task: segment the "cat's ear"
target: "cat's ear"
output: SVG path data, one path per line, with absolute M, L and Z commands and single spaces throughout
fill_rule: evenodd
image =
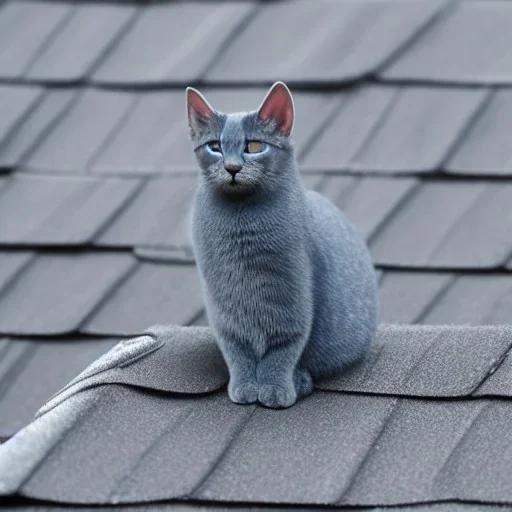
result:
M 192 133 L 203 131 L 210 126 L 215 114 L 214 110 L 200 92 L 193 88 L 187 87 L 186 91 L 187 105 L 187 109 L 189 124 Z
M 272 120 L 275 122 L 277 128 L 282 135 L 289 136 L 293 130 L 294 118 L 294 106 L 291 93 L 286 85 L 282 82 L 276 82 L 270 89 L 258 110 L 259 117 L 265 122 Z

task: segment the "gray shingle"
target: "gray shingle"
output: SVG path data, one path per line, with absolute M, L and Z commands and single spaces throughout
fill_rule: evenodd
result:
M 446 164 L 446 169 L 454 173 L 469 174 L 485 174 L 508 175 L 512 173 L 512 152 L 509 145 L 510 121 L 512 114 L 512 93 L 507 89 L 496 91 L 482 112 L 470 128 L 453 155 Z
M 355 472 L 378 435 L 382 425 L 397 403 L 395 398 L 385 398 L 345 396 L 318 393 L 298 403 L 290 409 L 279 412 L 258 408 L 203 485 L 194 495 L 206 500 L 239 501 L 255 501 L 267 503 L 336 503 L 352 479 Z
M 154 325 L 135 338 L 124 340 L 91 364 L 42 407 L 38 414 L 44 414 L 57 406 L 70 397 L 88 388 L 104 384 L 124 384 L 155 391 L 162 391 L 177 395 L 189 395 L 209 393 L 226 387 L 229 377 L 226 365 L 210 329 L 201 327 L 185 328 L 174 325 Z
M 186 119 L 184 90 L 137 94 L 135 105 L 123 125 L 99 154 L 92 165 L 94 171 L 103 172 L 128 172 L 141 173 L 169 171 L 189 171 L 198 168 L 189 139 L 189 130 Z M 308 93 L 296 92 L 294 96 L 297 114 L 294 137 L 298 153 L 305 147 L 310 139 L 323 124 L 339 100 L 337 95 L 329 93 Z M 263 89 L 201 89 L 215 109 L 225 112 L 250 111 L 258 109 L 267 91 Z
M 16 374 L 24 368 L 33 351 L 29 343 L 18 339 L 16 343 L 11 342 L 6 338 L 0 338 L 0 409 L 3 404 L 3 398 L 5 394 L 9 389 L 11 381 L 15 378 Z M 8 419 L 3 416 L 0 421 L 0 437 L 7 437 L 14 432 L 7 432 L 2 423 Z M 33 416 L 37 410 L 32 411 Z
M 7 85 L 0 85 L 0 109 L 2 113 L 0 120 L 0 150 L 4 150 L 5 146 L 9 143 L 10 138 L 19 126 L 29 114 L 32 109 L 34 109 L 41 97 L 42 93 L 40 88 L 36 87 L 13 86 Z
M 508 210 L 512 195 L 512 187 L 505 183 L 494 183 L 459 181 L 455 183 L 439 182 L 426 182 L 416 189 L 406 203 L 387 225 L 379 231 L 373 240 L 371 246 L 375 261 L 380 264 L 391 264 L 399 266 L 419 266 L 453 268 L 491 268 L 501 266 L 508 260 L 512 249 L 512 243 L 510 239 L 510 220 L 502 213 Z
M 471 462 L 466 459 L 457 473 L 448 473 L 440 475 L 447 462 L 458 449 L 458 445 L 471 429 L 472 423 L 485 406 L 483 402 L 438 402 L 420 401 L 413 404 L 409 401 L 401 401 L 381 430 L 379 437 L 368 452 L 365 459 L 353 481 L 351 487 L 341 500 L 342 503 L 357 504 L 369 504 L 377 502 L 382 505 L 428 501 L 432 499 L 433 495 L 449 499 L 473 496 L 478 493 L 478 488 L 466 482 L 460 494 L 451 487 L 455 475 L 467 475 L 471 468 Z M 504 497 L 509 494 L 502 486 L 500 495 Z M 492 479 L 485 484 L 491 484 Z
M 211 360 L 213 354 L 189 343 L 196 334 L 211 349 L 211 331 L 161 326 L 151 335 L 124 342 L 88 369 L 91 379 L 115 373 L 133 376 L 129 386 L 106 385 L 97 380 L 93 389 L 77 388 L 46 408 L 32 424 L 0 449 L 0 494 L 19 492 L 22 496 L 76 504 L 141 502 L 191 498 L 202 501 L 286 504 L 402 505 L 410 503 L 455 500 L 511 503 L 512 497 L 506 476 L 511 472 L 508 451 L 511 440 L 509 400 L 442 400 L 402 398 L 401 393 L 429 391 L 441 396 L 470 393 L 511 347 L 510 328 L 418 327 L 383 327 L 368 362 L 351 370 L 340 383 L 344 393 L 318 391 L 287 410 L 276 411 L 258 407 L 244 407 L 231 404 L 224 392 L 184 397 L 138 388 L 152 382 L 159 388 L 164 380 L 172 388 L 196 378 Z M 164 346 L 158 345 L 158 337 L 174 332 Z M 372 392 L 399 394 L 395 396 L 371 396 Z M 75 379 L 77 386 L 88 375 Z M 349 393 L 351 384 L 359 394 Z
M 39 408 L 54 394 L 87 365 L 111 348 L 115 344 L 115 340 L 99 340 L 95 339 L 83 340 L 49 341 L 24 341 L 18 339 L 10 341 L 6 354 L 2 353 L 2 360 L 11 358 L 22 350 L 23 354 L 12 361 L 9 368 L 11 372 L 7 377 L 0 370 L 0 436 L 6 437 L 12 435 L 19 429 L 30 422 Z
M 16 334 L 57 334 L 71 332 L 78 328 L 81 323 L 94 309 L 111 289 L 130 269 L 135 261 L 130 255 L 113 253 L 99 254 L 41 254 L 26 268 L 0 297 L 0 332 Z
M 313 4 L 305 1 L 265 5 L 259 10 L 245 29 L 216 60 L 207 76 L 207 80 L 225 82 L 267 82 L 276 80 L 312 82 L 319 82 L 351 80 L 373 72 L 423 26 L 428 22 L 439 8 L 439 2 L 376 2 L 372 1 L 358 2 L 336 2 L 321 0 Z M 294 30 L 290 32 L 281 30 L 285 21 L 293 20 Z
M 61 29 L 72 12 L 73 8 L 72 3 L 49 3 L 29 2 L 16 0 L 5 3 L 0 9 L 0 47 L 2 51 L 0 55 L 0 77 L 7 78 L 21 78 L 41 51 Z
M 152 500 L 161 498 L 165 499 L 170 495 L 177 497 L 191 493 L 201 480 L 207 477 L 215 463 L 220 459 L 234 437 L 247 421 L 253 412 L 253 407 L 236 407 L 227 396 L 206 398 L 199 408 L 192 403 L 188 413 L 174 429 L 155 441 L 150 450 L 135 470 L 117 488 L 114 496 L 124 500 L 128 499 L 140 500 L 139 486 L 144 487 L 144 498 Z M 166 470 L 155 473 L 153 469 L 163 459 L 170 462 Z M 174 477 L 179 473 L 181 478 Z
M 511 502 L 510 492 L 504 492 L 508 480 L 506 476 L 512 469 L 511 465 L 510 448 L 512 440 L 512 416 L 510 412 L 510 402 L 493 401 L 489 403 L 480 402 L 480 414 L 476 417 L 446 461 L 436 480 L 440 492 L 445 496 L 456 496 L 463 499 L 468 498 L 468 489 L 472 489 L 471 494 L 476 500 L 486 502 L 492 497 L 496 498 L 499 494 L 503 497 L 497 501 Z
M 379 283 L 380 293 L 380 306 L 379 317 L 381 322 L 395 324 L 412 324 L 419 323 L 454 280 L 456 275 L 448 273 L 439 273 L 399 272 L 385 271 Z
M 60 485 L 55 490 L 59 496 L 59 501 L 100 502 L 108 502 L 110 498 L 118 501 L 116 491 L 129 477 L 137 465 L 150 456 L 150 451 L 159 438 L 165 436 L 179 426 L 190 412 L 190 400 L 175 401 L 164 395 L 155 395 L 116 386 L 112 386 L 102 391 L 102 400 L 95 409 L 100 415 L 90 414 L 72 428 L 67 435 L 68 443 L 60 443 L 45 460 L 45 466 L 35 472 L 25 486 L 25 492 L 30 495 L 47 495 L 53 486 L 52 482 L 59 481 Z M 62 460 L 75 461 L 76 470 L 75 475 L 63 471 Z M 87 484 L 76 490 L 75 499 L 69 491 L 77 478 Z M 94 431 L 102 433 L 100 442 L 90 443 L 86 441 Z M 128 422 L 126 411 L 138 411 Z M 113 459 L 111 450 L 115 445 L 118 456 Z M 71 445 L 76 446 L 71 451 Z
M 134 106 L 121 127 L 113 134 L 112 139 L 96 157 L 92 166 L 93 171 L 108 172 L 117 171 L 143 173 L 159 171 L 158 158 L 169 146 L 173 146 L 173 140 L 178 137 L 185 142 L 177 156 L 185 153 L 190 161 L 194 160 L 191 144 L 187 139 L 188 135 L 188 129 L 186 124 L 185 99 L 184 92 L 165 91 L 136 95 Z M 179 127 L 184 133 L 177 133 Z
M 154 264 L 144 262 L 139 264 L 135 271 L 108 298 L 101 307 L 81 328 L 82 332 L 109 334 L 129 334 L 140 333 L 150 325 L 163 322 L 181 325 L 189 324 L 200 312 L 203 307 L 199 281 L 195 267 L 188 265 L 176 265 Z
M 455 500 L 511 503 L 507 474 L 511 462 L 506 452 L 510 442 L 510 404 L 506 402 L 417 400 L 319 392 L 283 412 L 232 405 L 224 394 L 177 400 L 171 397 L 113 385 L 80 393 L 41 417 L 20 437 L 7 442 L 0 458 L 0 463 L 12 489 L 22 480 L 21 494 L 29 497 L 72 503 L 119 503 L 176 499 L 191 496 L 196 499 L 226 503 L 234 501 L 259 504 L 311 504 L 380 505 Z M 6 457 L 16 461 L 15 453 L 27 452 L 24 467 L 13 469 Z M 45 462 L 36 465 L 31 460 L 42 453 Z M 67 423 L 68 430 L 65 436 L 59 433 Z M 29 450 L 37 442 L 39 453 Z M 48 439 L 40 439 L 45 431 Z
M 189 212 L 192 206 L 192 196 L 196 186 L 197 177 L 193 176 L 161 179 L 151 179 L 137 196 L 123 211 L 121 215 L 109 226 L 98 240 L 96 244 L 111 246 L 159 246 L 181 248 L 190 246 L 190 241 L 187 233 Z
M 405 87 L 400 89 L 390 109 L 384 112 L 371 136 L 352 159 L 350 167 L 356 170 L 410 173 L 415 172 L 435 171 L 440 167 L 449 151 L 459 138 L 469 122 L 484 102 L 488 94 L 487 90 L 435 89 L 423 87 Z
M 83 244 L 92 240 L 94 236 L 135 192 L 140 185 L 139 180 L 127 179 L 109 179 L 42 176 L 23 176 L 11 178 L 3 194 L 0 195 L 0 218 L 6 219 L 0 226 L 0 244 L 38 245 L 51 244 L 64 244 L 68 245 Z
M 110 134 L 118 129 L 133 100 L 133 95 L 128 93 L 101 91 L 92 89 L 85 91 L 53 130 L 48 133 L 27 159 L 23 161 L 23 165 L 36 169 L 56 171 L 76 171 L 85 169 L 93 157 L 101 148 Z
M 483 326 L 471 329 L 458 326 L 441 327 L 425 326 L 391 326 L 381 326 L 369 353 L 362 363 L 317 384 L 320 389 L 376 394 L 385 394 L 401 396 L 446 397 L 458 397 L 474 395 L 492 370 L 499 365 L 512 346 L 512 331 L 509 327 Z M 505 385 L 502 391 L 508 390 L 511 386 Z
M 342 176 L 326 176 L 315 189 L 330 199 L 334 204 L 340 208 L 350 221 L 354 223 L 364 236 L 369 239 L 377 232 L 380 225 L 384 224 L 389 217 L 396 211 L 419 183 L 414 179 L 365 178 Z
M 194 263 L 195 260 L 192 247 L 172 248 L 153 246 L 138 246 L 132 249 L 134 254 L 140 260 L 158 263 L 168 263 L 189 264 Z
M 15 251 L 10 252 L 0 252 L 0 294 L 15 280 L 16 276 L 20 273 L 33 257 L 33 253 L 29 252 Z
M 38 101 L 25 120 L 9 137 L 0 148 L 0 167 L 12 167 L 17 165 L 30 149 L 34 147 L 41 138 L 49 131 L 51 131 L 53 124 L 59 122 L 59 118 L 70 105 L 75 97 L 75 91 L 72 89 L 59 89 L 55 90 L 46 90 L 41 101 Z
M 376 125 L 385 112 L 391 108 L 397 93 L 394 87 L 364 86 L 352 90 L 342 96 L 341 108 L 333 118 L 332 122 L 326 126 L 318 140 L 312 143 L 302 163 L 302 167 L 313 170 L 337 170 L 348 169 L 352 159 L 370 136 L 374 130 Z
M 482 326 L 470 328 L 458 326 L 415 326 L 381 325 L 369 352 L 363 361 L 336 374 L 316 381 L 316 388 L 324 390 L 407 397 L 441 398 L 477 396 L 489 377 L 501 365 L 512 346 L 511 328 L 507 326 Z M 211 328 L 201 327 L 182 327 L 175 325 L 154 325 L 134 339 L 124 340 L 88 367 L 47 403 L 39 413 L 44 414 L 72 396 L 88 388 L 104 384 L 124 384 L 166 393 L 191 395 L 217 391 L 224 389 L 228 381 L 227 369 Z M 503 379 L 498 379 L 494 386 L 495 394 L 511 397 L 509 384 L 502 386 Z
M 440 298 L 421 321 L 426 324 L 454 324 L 467 325 L 490 324 L 510 324 L 512 305 L 512 275 L 492 275 L 479 274 L 475 275 L 460 275 Z
M 309 169 L 341 170 L 345 169 L 374 172 L 401 172 L 406 173 L 432 171 L 438 168 L 469 122 L 483 103 L 488 94 L 486 90 L 466 90 L 443 88 L 432 89 L 421 87 L 407 87 L 397 88 L 378 86 L 371 86 L 356 89 L 344 95 L 342 106 L 330 125 L 326 127 L 317 142 L 313 143 L 304 160 L 304 166 Z
M 223 512 L 231 511 L 236 512 L 282 512 L 283 508 L 279 506 L 273 507 L 265 506 L 259 507 L 252 505 L 241 505 L 217 506 L 210 504 L 198 505 L 197 503 L 185 504 L 181 502 L 173 503 L 159 503 L 131 506 L 123 506 L 123 512 Z M 454 500 L 441 503 L 436 502 L 419 505 L 400 507 L 400 512 L 512 512 L 512 507 L 493 504 L 479 504 L 461 503 Z M 87 507 L 52 504 L 52 506 L 38 505 L 33 506 L 25 505 L 21 508 L 17 506 L 4 506 L 2 510 L 9 512 L 49 512 L 64 510 L 68 512 L 115 512 L 120 509 L 117 505 Z M 346 512 L 384 512 L 395 508 L 377 507 L 359 507 L 355 508 L 342 506 L 343 507 L 331 507 L 331 509 Z M 304 512 L 320 512 L 326 509 L 323 507 L 316 508 L 309 506 L 294 506 L 293 510 Z
M 506 57 L 512 44 L 512 5 L 506 1 L 485 0 L 479 1 L 462 2 L 455 4 L 452 10 L 439 18 L 428 30 L 387 69 L 382 73 L 385 79 L 406 79 L 463 83 L 512 83 L 512 62 Z
M 492 372 L 479 388 L 473 393 L 477 396 L 512 396 L 512 358 L 509 351 L 501 362 L 493 368 Z
M 88 73 L 119 36 L 127 26 L 136 12 L 135 7 L 131 6 L 96 5 L 78 4 L 65 25 L 43 48 L 36 61 L 28 69 L 24 76 L 30 79 L 50 81 L 74 81 L 86 78 Z
M 133 26 L 119 42 L 94 75 L 94 79 L 100 82 L 133 83 L 172 82 L 186 82 L 198 79 L 220 49 L 253 8 L 253 4 L 249 2 L 225 2 L 212 4 L 179 2 L 174 4 L 147 6 Z

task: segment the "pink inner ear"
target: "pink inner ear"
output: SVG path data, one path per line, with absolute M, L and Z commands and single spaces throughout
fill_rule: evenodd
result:
M 188 98 L 188 108 L 189 118 L 195 118 L 199 116 L 203 118 L 212 118 L 214 111 L 207 102 L 198 92 L 193 89 L 188 89 L 187 100 Z
M 261 119 L 265 121 L 272 119 L 276 122 L 277 127 L 282 134 L 286 136 L 290 135 L 293 126 L 294 114 L 293 102 L 290 94 L 287 88 L 283 84 L 278 84 L 273 87 L 265 99 L 258 112 Z

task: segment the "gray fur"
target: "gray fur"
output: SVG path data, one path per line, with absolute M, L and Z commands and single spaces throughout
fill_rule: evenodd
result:
M 272 120 L 263 122 L 257 112 L 229 115 L 214 112 L 208 117 L 197 116 L 191 109 L 189 95 L 189 123 L 196 156 L 202 170 L 195 197 L 192 219 L 192 238 L 209 321 L 230 371 L 229 396 L 236 403 L 258 402 L 270 407 L 289 407 L 298 397 L 312 392 L 314 378 L 343 369 L 364 356 L 376 332 L 378 304 L 376 276 L 366 244 L 356 230 L 330 201 L 313 191 L 305 189 L 296 166 L 292 142 Z M 265 153 L 254 155 L 244 154 L 245 140 L 259 140 L 269 145 Z M 224 161 L 243 165 L 235 183 L 224 167 Z M 220 139 L 223 154 L 212 154 L 205 143 Z

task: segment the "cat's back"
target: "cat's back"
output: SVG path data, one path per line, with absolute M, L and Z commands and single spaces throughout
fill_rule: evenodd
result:
M 311 236 L 318 248 L 323 249 L 336 248 L 336 254 L 340 254 L 351 259 L 358 259 L 369 260 L 368 250 L 366 244 L 361 235 L 345 216 L 330 200 L 318 193 L 312 190 L 308 190 L 306 194 L 310 213 L 311 231 Z
M 309 220 L 310 260 L 313 268 L 314 320 L 310 341 L 303 355 L 303 364 L 316 376 L 336 370 L 362 357 L 375 334 L 378 314 L 377 287 L 376 275 L 368 248 L 362 236 L 337 207 L 326 198 L 311 190 L 306 193 L 308 204 Z

